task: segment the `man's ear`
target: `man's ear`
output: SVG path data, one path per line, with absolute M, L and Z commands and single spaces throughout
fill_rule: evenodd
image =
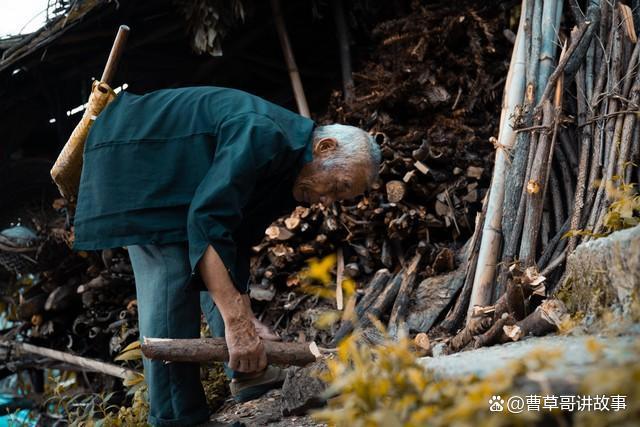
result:
M 321 139 L 315 144 L 314 149 L 314 154 L 327 154 L 331 152 L 336 150 L 338 142 L 335 138 L 327 137 Z

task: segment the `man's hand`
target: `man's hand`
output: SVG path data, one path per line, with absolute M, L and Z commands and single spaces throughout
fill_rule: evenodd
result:
M 281 341 L 281 337 L 272 332 L 270 328 L 258 320 L 252 310 L 251 305 L 250 296 L 247 294 L 242 294 L 243 301 L 247 310 L 251 313 L 251 319 L 254 326 L 259 337 L 265 340 L 272 341 Z
M 225 337 L 229 352 L 229 365 L 231 369 L 241 372 L 254 372 L 262 370 L 266 367 L 267 363 L 265 350 L 253 321 L 255 319 L 248 300 L 243 297 L 233 285 L 226 269 L 219 256 L 212 246 L 209 246 L 203 255 L 198 265 L 205 284 L 210 294 L 221 313 L 225 326 Z
M 234 370 L 240 372 L 256 372 L 265 369 L 267 365 L 267 359 L 265 349 L 253 323 L 250 316 L 244 317 L 225 321 L 225 337 L 229 352 L 229 367 Z

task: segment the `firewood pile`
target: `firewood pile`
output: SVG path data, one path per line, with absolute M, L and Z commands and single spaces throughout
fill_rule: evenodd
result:
M 392 317 L 390 329 L 395 330 L 409 313 L 409 297 L 417 284 L 427 278 L 452 271 L 458 266 L 458 250 L 473 233 L 476 213 L 480 210 L 490 182 L 494 149 L 489 139 L 496 132 L 501 90 L 505 80 L 510 41 L 502 32 L 509 27 L 500 8 L 454 7 L 439 4 L 435 6 L 417 6 L 405 18 L 384 22 L 373 30 L 374 49 L 369 59 L 354 71 L 355 88 L 352 102 L 345 102 L 339 91 L 332 96 L 328 113 L 318 121 L 348 123 L 370 131 L 381 146 L 383 157 L 379 181 L 366 196 L 327 207 L 320 205 L 297 209 L 288 216 L 279 219 L 266 232 L 265 239 L 254 248 L 252 298 L 270 302 L 261 306 L 260 316 L 287 339 L 304 338 L 328 345 L 351 330 L 350 320 L 327 328 L 315 327 L 327 309 L 336 308 L 336 301 L 308 292 L 298 273 L 305 267 L 305 260 L 337 254 L 337 275 L 354 280 L 363 295 L 354 310 L 364 323 L 373 309 L 380 318 Z M 352 308 L 345 295 L 344 304 L 349 312 Z
M 383 150 L 379 181 L 369 193 L 355 200 L 299 208 L 274 222 L 266 231 L 264 240 L 253 248 L 251 294 L 257 316 L 286 340 L 312 341 L 329 348 L 353 330 L 362 330 L 368 339 L 375 340 L 380 323 L 392 337 L 408 330 L 424 353 L 457 351 L 555 331 L 564 314 L 564 306 L 551 296 L 564 275 L 564 261 L 578 244 L 631 221 L 639 208 L 617 204 L 615 197 L 637 182 L 640 126 L 636 123 L 640 91 L 639 50 L 631 12 L 624 4 L 603 2 L 581 9 L 573 2 L 560 11 L 561 1 L 524 0 L 518 27 L 519 9 L 472 2 L 421 5 L 416 1 L 406 16 L 379 24 L 372 33 L 371 51 L 354 67 L 354 93 L 347 103 L 338 91 L 331 98 L 328 111 L 318 122 L 354 124 L 372 132 Z M 138 337 L 135 291 L 130 263 L 124 249 L 74 254 L 69 251 L 63 215 L 50 224 L 35 225 L 40 237 L 24 252 L 17 251 L 5 264 L 26 267 L 0 277 L 7 284 L 2 301 L 13 319 L 22 321 L 18 333 L 35 343 L 81 355 L 109 360 Z M 28 274 L 24 257 L 37 260 L 39 268 Z M 310 284 L 304 269 L 321 271 Z
M 621 2 L 588 2 L 583 9 L 575 1 L 563 9 L 560 1 L 523 0 L 508 76 L 496 65 L 497 42 L 506 23 L 462 7 L 455 12 L 440 4 L 436 10 L 417 6 L 409 17 L 385 23 L 374 30 L 379 42 L 370 62 L 356 73 L 355 100 L 345 104 L 336 96 L 326 120 L 353 123 L 376 132 L 384 153 L 380 184 L 364 198 L 323 208 L 300 209 L 276 222 L 256 250 L 253 266 L 256 298 L 272 300 L 263 313 L 287 339 L 308 338 L 333 346 L 355 327 L 363 330 L 366 337 L 375 340 L 374 322 L 386 326 L 388 335 L 395 336 L 402 330 L 417 334 L 415 343 L 428 354 L 437 346 L 439 354 L 521 339 L 528 335 L 542 335 L 559 329 L 567 310 L 553 294 L 563 282 L 565 260 L 579 243 L 636 223 L 640 209 L 632 186 L 638 182 L 639 128 L 636 122 L 640 77 L 638 47 L 631 8 Z M 339 285 L 333 302 L 295 293 L 303 259 L 337 252 L 336 283 L 351 277 L 358 285 L 358 298 L 343 304 Z M 336 308 L 338 321 L 322 332 L 317 329 L 321 311 Z M 500 124 L 494 123 L 494 88 L 505 86 Z M 490 168 L 493 172 L 490 189 L 486 188 Z M 472 237 L 461 247 L 473 228 Z
M 46 218 L 49 222 L 41 222 L 44 218 L 36 216 L 30 219 L 25 218 L 25 226 L 41 231 L 39 237 L 34 234 L 31 241 L 18 240 L 10 234 L 19 228 L 10 228 L 2 239 L 2 264 L 5 269 L 6 286 L 3 286 L 3 307 L 10 320 L 17 321 L 17 330 L 11 327 L 11 336 L 21 335 L 29 337 L 29 342 L 81 356 L 111 360 L 124 348 L 138 338 L 136 298 L 132 270 L 126 251 L 122 249 L 106 250 L 100 253 L 72 252 L 69 248 L 69 233 L 64 226 L 65 218 L 62 214 Z M 54 202 L 60 213 L 64 212 L 64 202 L 61 200 Z

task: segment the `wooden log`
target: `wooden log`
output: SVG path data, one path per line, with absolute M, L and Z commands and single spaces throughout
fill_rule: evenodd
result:
M 407 267 L 403 275 L 401 284 L 395 301 L 392 308 L 388 325 L 388 332 L 391 337 L 396 337 L 404 325 L 411 294 L 413 291 L 418 265 L 421 259 L 422 255 L 417 253 Z
M 512 325 L 516 323 L 515 317 L 507 313 L 503 313 L 503 315 L 484 333 L 473 338 L 474 342 L 474 349 L 504 342 L 508 339 L 503 329 L 505 325 Z
M 337 253 L 336 281 L 336 306 L 337 310 L 343 310 L 344 306 L 344 295 L 343 291 L 342 284 L 344 277 L 344 257 L 342 248 L 338 248 Z
M 527 209 L 525 215 L 520 253 L 520 257 L 527 265 L 531 265 L 535 262 L 537 244 L 540 232 L 540 228 L 542 217 L 545 187 L 546 184 L 547 162 L 551 145 L 551 135 L 547 132 L 540 135 L 536 156 L 532 165 L 531 175 L 526 189 L 527 193 Z M 545 99 L 543 103 L 543 126 L 547 129 L 551 129 L 555 115 L 550 101 Z
M 265 230 L 265 234 L 269 239 L 274 240 L 288 240 L 294 235 L 289 229 L 274 225 L 269 227 Z
M 462 289 L 452 309 L 441 323 L 440 327 L 451 333 L 455 332 L 464 321 L 467 313 L 472 291 L 473 282 L 477 265 L 478 253 L 481 239 L 480 236 L 484 223 L 489 195 L 487 194 L 484 199 L 482 211 L 477 214 L 475 222 L 475 228 L 467 251 L 465 264 L 459 268 L 464 269 L 464 275 Z
M 466 345 L 470 343 L 474 336 L 481 334 L 488 330 L 492 323 L 492 318 L 489 316 L 483 315 L 481 316 L 473 316 L 464 328 L 455 336 L 449 341 L 447 349 L 448 353 L 454 353 L 463 349 Z
M 184 362 L 198 362 L 202 363 L 214 361 L 225 362 L 229 359 L 227 344 L 223 338 L 179 339 L 149 338 L 145 336 L 141 347 L 143 355 L 150 359 L 167 361 Z M 314 362 L 320 354 L 315 342 L 307 343 L 278 342 L 263 340 L 268 362 L 273 364 L 303 366 Z
M 394 302 L 396 298 L 404 276 L 405 269 L 402 269 L 391 279 L 385 288 L 376 299 L 374 303 L 363 313 L 363 317 L 360 322 L 363 327 L 370 325 L 372 318 L 381 319 L 388 311 L 388 310 Z
M 517 341 L 524 337 L 529 335 L 538 336 L 542 336 L 557 330 L 560 324 L 567 312 L 566 308 L 561 301 L 554 299 L 549 299 L 544 301 L 535 311 L 524 319 L 518 322 L 514 325 L 505 325 L 503 329 L 506 335 L 513 341 Z
M 331 0 L 336 25 L 339 48 L 341 69 L 343 85 L 343 93 L 346 104 L 350 104 L 353 100 L 354 96 L 354 83 L 352 71 L 349 34 L 346 22 L 343 0 Z

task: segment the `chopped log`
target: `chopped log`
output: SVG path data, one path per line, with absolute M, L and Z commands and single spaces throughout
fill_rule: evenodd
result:
M 401 181 L 394 180 L 386 183 L 387 200 L 392 203 L 397 203 L 403 200 L 406 194 L 406 185 Z
M 269 239 L 276 240 L 287 240 L 291 238 L 294 234 L 288 229 L 283 227 L 275 226 L 270 226 L 265 230 L 265 234 L 267 235 Z
M 148 359 L 182 362 L 198 362 L 202 363 L 214 361 L 225 362 L 229 359 L 227 344 L 223 338 L 179 339 L 149 338 L 145 336 L 141 348 L 143 353 Z M 281 342 L 263 340 L 268 362 L 274 364 L 304 366 L 314 362 L 319 354 L 315 343 L 303 343 Z
M 524 319 L 518 322 L 514 325 L 505 325 L 503 328 L 504 333 L 513 341 L 517 341 L 524 337 L 529 335 L 538 336 L 542 336 L 552 332 L 556 332 L 563 319 L 567 314 L 566 308 L 560 300 L 554 299 L 546 299 L 541 305 L 537 307 L 535 311 Z
M 504 342 L 508 339 L 503 329 L 505 325 L 512 325 L 516 323 L 515 317 L 507 313 L 503 313 L 503 315 L 484 333 L 478 336 L 474 337 L 474 343 L 473 347 L 476 349 L 482 347 Z
M 462 350 L 466 345 L 470 343 L 474 336 L 481 334 L 488 330 L 492 323 L 492 317 L 485 315 L 478 316 L 472 316 L 470 320 L 464 328 L 455 336 L 449 341 L 447 349 L 448 353 L 453 353 Z
M 414 344 L 420 349 L 423 356 L 431 355 L 432 354 L 432 350 L 430 341 L 428 335 L 425 333 L 418 333 L 414 339 Z
M 294 216 L 287 218 L 284 220 L 285 227 L 289 230 L 295 230 L 299 225 L 301 221 L 302 220 L 298 217 L 292 217 Z

